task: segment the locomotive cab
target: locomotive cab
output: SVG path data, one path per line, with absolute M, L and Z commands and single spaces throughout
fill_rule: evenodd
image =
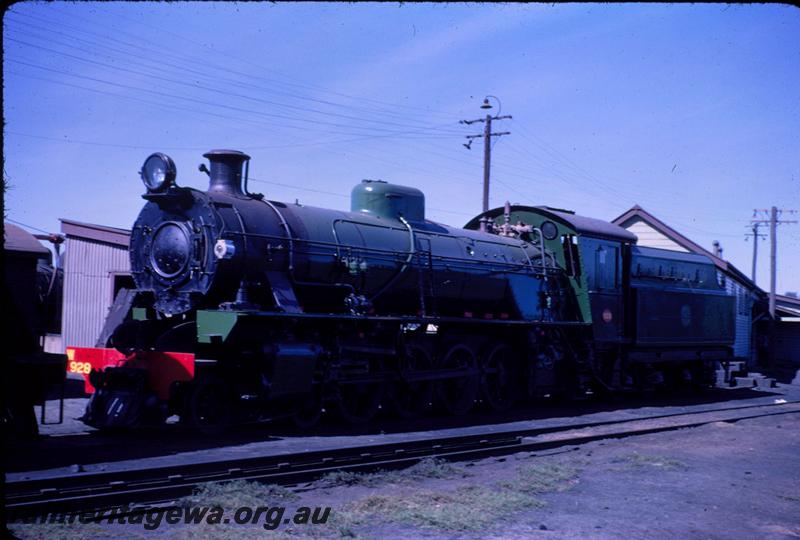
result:
M 489 230 L 500 235 L 535 229 L 553 231 L 542 235 L 546 246 L 559 256 L 574 289 L 582 315 L 592 323 L 592 336 L 587 338 L 586 362 L 593 366 L 594 376 L 605 386 L 611 388 L 648 388 L 691 383 L 707 384 L 712 381 L 716 362 L 730 360 L 732 356 L 734 300 L 716 281 L 714 264 L 706 256 L 637 246 L 637 236 L 614 224 L 577 215 L 569 211 L 547 207 L 512 206 L 507 204 L 505 209 L 496 208 L 476 217 L 465 228 Z

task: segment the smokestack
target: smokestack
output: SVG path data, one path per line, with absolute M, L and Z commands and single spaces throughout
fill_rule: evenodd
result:
M 211 150 L 202 156 L 209 159 L 210 165 L 209 178 L 210 176 L 209 192 L 220 192 L 235 196 L 244 196 L 245 194 L 242 188 L 242 176 L 243 164 L 251 158 L 248 155 L 236 150 Z
M 716 240 L 712 242 L 713 248 L 713 252 L 715 256 L 721 259 L 722 259 L 723 249 L 721 246 L 719 241 Z

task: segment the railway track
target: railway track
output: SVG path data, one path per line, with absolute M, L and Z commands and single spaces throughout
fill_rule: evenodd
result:
M 10 518 L 19 518 L 55 512 L 95 510 L 134 504 L 170 504 L 206 483 L 235 480 L 259 481 L 284 485 L 294 485 L 313 480 L 333 471 L 366 471 L 380 469 L 401 469 L 430 457 L 454 461 L 463 461 L 526 451 L 530 452 L 577 445 L 597 440 L 632 436 L 695 427 L 716 422 L 734 422 L 746 419 L 800 412 L 800 401 L 779 400 L 772 404 L 749 405 L 713 410 L 674 413 L 621 420 L 612 420 L 570 425 L 448 437 L 434 440 L 420 439 L 361 447 L 311 451 L 289 455 L 267 456 L 143 469 L 69 474 L 40 479 L 6 481 L 5 506 Z

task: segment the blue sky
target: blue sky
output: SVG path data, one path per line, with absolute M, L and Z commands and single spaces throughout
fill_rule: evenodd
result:
M 4 13 L 4 171 L 12 186 L 5 199 L 8 218 L 39 229 L 57 231 L 60 217 L 129 228 L 143 203 L 137 170 L 150 152 L 165 151 L 177 162 L 179 184 L 202 188 L 207 180 L 196 168 L 208 148 L 235 148 L 251 153 L 251 189 L 274 199 L 347 209 L 350 188 L 365 177 L 420 187 L 426 194 L 429 218 L 456 226 L 481 211 L 482 143 L 464 149 L 465 136 L 483 129 L 457 123 L 484 114 L 478 107 L 486 94 L 497 96 L 512 119 L 495 123 L 495 129 L 513 132 L 493 142 L 491 206 L 512 202 L 563 207 L 595 218 L 612 219 L 637 203 L 708 249 L 718 239 L 726 257 L 749 276 L 753 243 L 743 238 L 754 208 L 800 209 L 800 9 L 783 5 L 444 4 L 250 3 L 16 3 Z M 800 290 L 800 224 L 778 227 L 778 292 Z M 768 241 L 759 245 L 758 284 L 768 288 Z

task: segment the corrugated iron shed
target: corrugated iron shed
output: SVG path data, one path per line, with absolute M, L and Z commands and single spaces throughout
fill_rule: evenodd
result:
M 116 280 L 130 275 L 130 265 L 128 251 L 130 231 L 116 228 L 64 219 L 61 219 L 61 230 L 66 237 L 64 267 L 64 297 L 62 321 L 62 340 L 64 346 L 94 346 L 114 298 Z

